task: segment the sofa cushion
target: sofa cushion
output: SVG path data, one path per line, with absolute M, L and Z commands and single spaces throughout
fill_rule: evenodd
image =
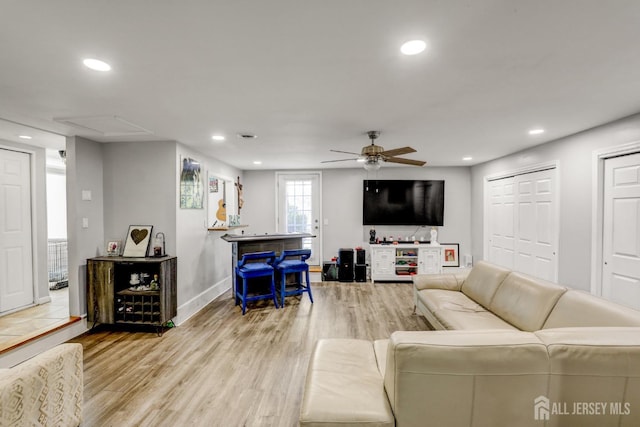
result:
M 543 326 L 544 329 L 552 328 L 571 327 L 612 326 L 640 326 L 640 312 L 603 299 L 583 291 L 575 290 L 569 290 L 562 295 L 549 315 Z
M 374 341 L 374 350 L 376 358 L 378 368 L 382 377 L 384 377 L 384 371 L 386 368 L 386 362 L 387 352 L 389 341 L 389 339 L 383 339 Z
M 385 374 L 385 385 L 398 426 L 534 426 L 541 425 L 533 419 L 533 399 L 547 391 L 548 379 L 548 359 L 545 347 L 533 333 L 518 331 L 435 331 L 406 332 L 393 332 L 390 339 Z
M 419 290 L 426 289 L 442 289 L 456 291 L 460 291 L 462 284 L 468 275 L 469 272 L 462 272 L 464 273 L 452 274 L 421 274 L 412 276 L 412 280 L 415 289 Z
M 346 339 L 324 339 L 317 342 L 309 363 L 300 417 L 300 426 L 312 427 L 319 426 L 352 426 L 363 425 L 375 427 L 382 426 L 394 426 L 394 420 L 384 388 L 383 379 L 378 367 L 373 343 L 368 340 Z
M 541 328 L 553 308 L 562 294 L 566 292 L 565 287 L 520 273 L 512 272 L 505 279 L 496 292 L 489 307 L 491 311 L 519 329 L 531 332 Z
M 581 416 L 563 416 L 564 425 L 625 426 L 640 426 L 640 411 L 638 407 L 640 400 L 640 327 L 579 327 L 571 328 L 545 329 L 534 333 L 547 346 L 550 363 L 550 391 L 547 396 L 551 402 L 605 402 L 609 405 L 617 404 L 625 412 L 625 405 L 629 405 L 630 412 L 623 415 L 612 414 L 613 407 L 606 407 L 603 415 Z
M 473 268 L 461 286 L 461 291 L 475 301 L 485 307 L 489 307 L 492 299 L 499 286 L 510 272 L 510 270 L 486 262 L 480 261 Z
M 417 296 L 426 308 L 432 312 L 442 309 L 446 309 L 471 312 L 486 311 L 483 307 L 462 293 L 457 291 L 452 291 L 440 289 L 427 289 L 418 291 Z
M 485 309 L 482 311 L 462 311 L 446 309 L 441 309 L 434 312 L 434 316 L 445 329 L 450 330 L 468 330 L 491 329 L 496 329 L 517 330 L 517 328 Z

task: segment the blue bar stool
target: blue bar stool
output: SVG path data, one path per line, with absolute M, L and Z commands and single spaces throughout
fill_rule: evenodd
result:
M 275 288 L 274 269 L 272 265 L 275 259 L 275 252 L 271 251 L 266 252 L 246 253 L 238 263 L 235 269 L 237 278 L 242 284 L 242 291 L 240 292 L 236 284 L 236 289 L 235 302 L 237 306 L 241 300 L 242 304 L 242 313 L 245 314 L 246 310 L 246 302 L 272 298 L 277 309 L 279 307 L 277 300 Z M 259 277 L 270 277 L 270 292 L 265 294 L 247 295 L 248 280 Z M 262 262 L 258 262 L 254 260 L 265 260 Z
M 309 275 L 309 267 L 306 261 L 311 255 L 311 251 L 307 249 L 299 249 L 297 250 L 284 250 L 279 257 L 275 260 L 274 267 L 280 274 L 281 287 L 280 291 L 281 305 L 284 309 L 284 300 L 286 296 L 298 295 L 307 292 L 312 304 L 313 300 L 310 284 Z M 286 290 L 286 275 L 292 273 L 296 274 L 296 278 L 295 289 Z M 302 273 L 305 273 L 306 285 L 302 281 Z

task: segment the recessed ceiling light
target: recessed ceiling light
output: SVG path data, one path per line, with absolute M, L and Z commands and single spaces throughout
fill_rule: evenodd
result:
M 415 55 L 420 53 L 424 51 L 426 47 L 426 42 L 422 40 L 412 40 L 404 43 L 401 47 L 401 52 L 406 55 Z
M 19 138 L 28 140 L 32 139 L 32 137 L 28 135 L 19 135 Z
M 252 164 L 257 165 L 261 165 L 262 163 L 262 161 L 259 161 L 257 160 L 252 162 L 254 163 Z
M 545 130 L 541 128 L 536 128 L 528 131 L 529 135 L 537 135 L 541 134 L 545 132 Z
M 111 66 L 107 63 L 103 61 L 96 59 L 90 58 L 88 58 L 83 60 L 83 64 L 87 67 L 93 70 L 100 71 L 109 71 L 111 70 Z
M 225 139 L 226 138 L 222 135 L 213 135 L 212 138 L 212 140 L 219 141 L 224 141 Z
M 463 157 L 462 160 L 465 161 L 471 161 L 473 158 L 470 156 L 465 156 L 467 157 Z

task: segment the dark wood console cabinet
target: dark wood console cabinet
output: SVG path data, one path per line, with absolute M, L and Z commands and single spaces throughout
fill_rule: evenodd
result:
M 87 318 L 89 323 L 144 325 L 150 325 L 161 327 L 177 315 L 177 257 L 164 256 L 164 257 L 131 258 L 117 257 L 95 257 L 87 260 Z M 148 284 L 157 275 L 160 289 L 153 289 L 137 290 L 130 282 L 132 273 L 145 277 L 144 283 Z

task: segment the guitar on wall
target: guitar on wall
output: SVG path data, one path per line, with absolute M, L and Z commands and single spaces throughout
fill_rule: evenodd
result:
M 223 197 L 218 202 L 218 209 L 216 212 L 216 218 L 220 221 L 225 222 L 227 218 L 226 209 L 226 183 L 227 182 L 223 181 Z

